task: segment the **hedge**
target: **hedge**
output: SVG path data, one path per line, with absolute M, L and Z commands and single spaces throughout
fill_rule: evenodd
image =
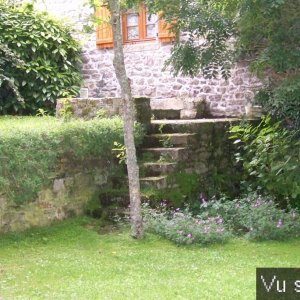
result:
M 50 182 L 50 178 L 54 177 L 62 158 L 66 157 L 76 161 L 83 161 L 89 158 L 101 158 L 101 160 L 111 160 L 113 156 L 112 151 L 114 142 L 123 143 L 123 125 L 120 118 L 104 119 L 97 119 L 89 121 L 84 121 L 78 120 L 67 122 L 62 122 L 50 117 L 0 117 L 0 197 L 2 193 L 11 200 L 18 204 L 35 199 L 39 190 Z M 137 124 L 136 131 L 137 144 L 140 143 L 143 137 L 143 129 Z

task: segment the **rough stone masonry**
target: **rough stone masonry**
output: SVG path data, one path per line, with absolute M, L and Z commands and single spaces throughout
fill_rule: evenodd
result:
M 256 90 L 261 84 L 259 80 L 248 72 L 247 63 L 243 62 L 236 65 L 232 71 L 232 76 L 229 80 L 219 79 L 205 79 L 200 76 L 195 78 L 181 77 L 174 77 L 167 71 L 162 71 L 165 60 L 169 57 L 172 44 L 162 44 L 158 41 L 150 41 L 152 42 L 137 43 L 124 46 L 126 67 L 129 76 L 132 82 L 133 93 L 137 96 L 142 96 L 151 97 L 155 106 L 160 105 L 164 106 L 164 99 L 177 98 L 174 102 L 175 110 L 179 99 L 192 98 L 202 99 L 206 101 L 213 116 L 239 116 L 245 113 L 245 105 L 253 99 Z M 96 33 L 89 36 L 79 35 L 80 39 L 83 44 L 82 57 L 83 62 L 82 67 L 82 73 L 84 80 L 84 87 L 89 88 L 89 96 L 97 98 L 108 97 L 116 97 L 120 95 L 120 91 L 118 85 L 114 72 L 112 61 L 113 57 L 113 49 L 97 49 L 96 44 Z M 36 5 L 39 9 L 48 11 L 49 13 L 58 17 L 62 17 L 77 28 L 81 28 L 87 17 L 92 11 L 86 6 L 84 6 L 84 0 L 39 0 Z

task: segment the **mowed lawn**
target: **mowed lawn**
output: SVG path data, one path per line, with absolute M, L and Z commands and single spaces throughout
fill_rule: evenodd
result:
M 86 300 L 97 299 L 255 299 L 255 277 L 256 267 L 300 267 L 300 241 L 254 243 L 243 240 L 234 240 L 225 245 L 216 245 L 207 247 L 191 246 L 177 246 L 170 242 L 154 235 L 149 234 L 141 241 L 131 240 L 128 231 L 100 234 L 94 229 L 98 226 L 91 226 L 92 219 L 80 218 L 63 222 L 47 228 L 33 230 L 20 234 L 0 236 L 0 298 L 5 300 L 16 299 L 82 299 Z

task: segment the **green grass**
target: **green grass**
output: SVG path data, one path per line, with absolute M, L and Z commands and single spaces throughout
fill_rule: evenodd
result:
M 62 122 L 58 120 L 54 117 L 30 117 L 4 116 L 0 116 L 0 128 L 1 132 L 6 131 L 4 130 L 10 131 L 15 129 L 26 130 L 30 129 L 31 130 L 47 130 L 47 127 L 51 129 L 56 126 L 59 126 Z
M 12 234 L 0 237 L 0 298 L 11 299 L 144 299 L 255 299 L 255 267 L 295 267 L 300 265 L 300 241 L 253 243 L 243 240 L 235 240 L 225 245 L 217 245 L 205 248 L 194 246 L 179 247 L 165 240 L 153 235 L 147 235 L 145 239 L 141 241 L 132 240 L 127 231 L 110 233 L 100 235 L 86 225 L 89 219 L 75 219 L 60 223 L 48 228 L 36 229 L 20 234 Z

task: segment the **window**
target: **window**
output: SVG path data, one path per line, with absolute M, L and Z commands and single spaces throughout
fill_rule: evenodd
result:
M 125 13 L 122 17 L 123 39 L 125 43 L 152 40 L 156 39 L 157 35 L 157 23 L 158 19 L 156 15 L 147 13 L 144 5 L 141 5 L 138 11 L 129 11 Z
M 123 14 L 122 19 L 123 41 L 125 43 L 134 43 L 144 41 L 153 41 L 157 40 L 162 43 L 166 43 L 170 42 L 174 40 L 174 35 L 169 30 L 169 26 L 165 24 L 165 22 L 157 17 L 157 15 L 149 15 L 144 5 L 141 5 L 138 10 L 139 11 L 129 10 Z M 97 34 L 96 43 L 99 48 L 113 48 L 113 38 L 111 25 L 107 22 L 103 22 L 97 28 Z M 106 6 L 101 6 L 97 11 L 97 16 L 103 20 L 108 21 L 110 17 L 110 13 Z

